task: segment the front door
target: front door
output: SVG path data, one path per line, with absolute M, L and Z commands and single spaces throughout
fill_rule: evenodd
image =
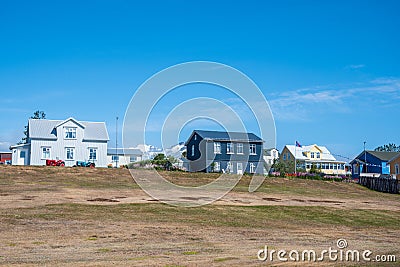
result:
M 243 167 L 242 163 L 237 163 L 237 174 L 242 175 L 243 173 Z

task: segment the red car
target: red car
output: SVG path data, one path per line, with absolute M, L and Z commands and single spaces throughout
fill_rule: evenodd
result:
M 48 160 L 50 159 L 46 160 L 46 166 L 65 166 L 65 162 L 61 160 Z

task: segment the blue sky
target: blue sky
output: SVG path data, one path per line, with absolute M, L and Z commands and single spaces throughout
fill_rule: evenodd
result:
M 27 118 L 37 109 L 44 110 L 49 119 L 62 119 L 72 116 L 79 120 L 106 121 L 112 143 L 115 138 L 115 116 L 123 117 L 127 106 L 136 89 L 153 74 L 169 66 L 188 61 L 201 60 L 220 62 L 234 67 L 248 75 L 259 87 L 269 102 L 275 118 L 278 149 L 297 140 L 303 144 L 315 143 L 327 146 L 334 153 L 352 158 L 361 151 L 365 140 L 369 149 L 391 142 L 400 144 L 399 112 L 400 108 L 400 35 L 399 1 L 334 1 L 98 1 L 1 1 L 0 8 L 0 151 L 20 140 Z M 222 98 L 224 94 L 214 94 L 215 98 Z M 165 101 L 172 106 L 177 103 Z

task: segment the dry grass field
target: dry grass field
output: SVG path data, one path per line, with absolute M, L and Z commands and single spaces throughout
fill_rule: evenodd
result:
M 300 266 L 344 266 L 398 266 L 400 259 L 400 196 L 371 191 L 356 184 L 296 179 L 268 178 L 255 193 L 247 192 L 250 177 L 243 177 L 233 191 L 213 204 L 195 208 L 176 207 L 163 204 L 151 198 L 140 189 L 126 169 L 94 169 L 80 168 L 0 166 L 0 266 L 110 266 Z M 271 249 L 299 250 L 312 249 L 319 251 L 331 247 L 336 249 L 336 241 L 339 237 L 347 240 L 349 249 L 370 250 L 375 254 L 397 255 L 396 263 L 339 262 L 327 261 L 316 263 L 300 263 L 271 261 L 262 262 L 257 259 L 257 252 L 266 245 Z M 192 186 L 208 183 L 216 178 L 215 174 L 195 174 L 175 172 L 162 172 L 163 176 L 176 184 Z

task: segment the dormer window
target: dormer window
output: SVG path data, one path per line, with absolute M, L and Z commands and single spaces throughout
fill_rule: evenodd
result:
M 76 128 L 74 127 L 65 127 L 65 139 L 76 139 Z

